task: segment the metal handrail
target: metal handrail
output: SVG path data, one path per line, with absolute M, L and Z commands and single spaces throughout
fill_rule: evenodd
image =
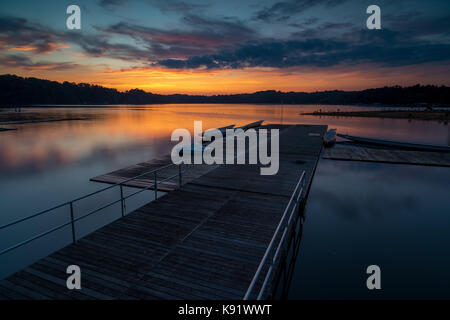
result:
M 32 215 L 13 221 L 2 226 L 0 226 L 0 230 L 49 212 L 65 206 L 69 205 L 71 220 L 25 240 L 0 251 L 0 256 L 33 241 L 69 225 L 72 225 L 72 239 L 74 243 L 76 241 L 75 228 L 75 222 L 76 222 L 115 204 L 121 202 L 121 208 L 122 218 L 124 215 L 124 209 L 125 200 L 135 195 L 154 187 L 155 193 L 155 200 L 157 199 L 158 185 L 179 176 L 179 187 L 181 187 L 182 181 L 182 173 L 181 164 L 170 164 L 165 166 L 145 172 L 136 176 L 116 183 L 112 185 L 98 190 L 88 194 L 55 206 L 49 209 L 44 210 Z M 87 198 L 118 186 L 120 186 L 120 198 L 87 213 L 74 219 L 73 210 L 73 203 Z M 123 185 L 128 182 L 152 173 L 154 174 L 154 183 L 150 185 L 124 197 L 123 192 Z M 157 182 L 157 172 L 173 166 L 178 166 L 179 168 L 178 173 Z
M 303 190 L 302 184 L 305 177 L 305 171 L 303 170 L 284 212 L 270 242 L 249 286 L 242 300 L 248 300 L 254 289 L 256 283 L 260 276 L 270 254 L 274 247 L 276 240 L 284 226 L 283 232 L 280 239 L 274 254 L 271 260 L 269 269 L 266 274 L 265 278 L 257 297 L 257 300 L 260 300 L 266 288 L 269 279 L 275 267 L 276 262 L 281 251 L 281 248 L 289 232 L 291 223 L 294 213 L 297 209 L 300 202 L 299 200 Z M 292 204 L 294 204 L 293 208 L 289 210 Z M 290 213 L 287 222 L 286 219 L 289 213 Z
M 60 208 L 69 204 L 75 202 L 82 200 L 91 196 L 113 188 L 115 187 L 136 179 L 143 176 L 147 175 L 151 173 L 159 171 L 175 165 L 176 164 L 170 164 L 160 168 L 154 169 L 139 175 L 116 183 L 88 194 L 55 206 L 44 210 L 26 217 L 15 220 L 4 225 L 0 226 L 0 230 L 10 226 L 27 220 L 54 210 Z

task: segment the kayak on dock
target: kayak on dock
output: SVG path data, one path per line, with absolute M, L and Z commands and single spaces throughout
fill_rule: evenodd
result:
M 227 129 L 231 129 L 234 128 L 235 125 L 234 124 L 232 125 L 227 126 L 219 128 L 215 129 L 218 130 L 222 133 L 222 134 L 226 132 Z M 207 130 L 201 134 L 203 136 L 209 132 L 207 131 L 213 131 L 210 129 L 208 130 Z
M 213 135 L 213 133 L 217 130 L 219 131 L 223 134 L 221 135 L 225 135 L 227 129 L 232 129 L 233 127 L 236 131 L 236 129 L 241 129 L 244 131 L 245 131 L 251 128 L 255 128 L 260 126 L 264 120 L 260 120 L 260 121 L 253 122 L 246 125 L 240 127 L 234 128 L 235 125 L 232 125 L 216 129 L 216 130 L 208 130 L 204 132 L 200 135 L 202 135 L 203 142 L 211 142 L 209 138 L 209 133 L 210 134 Z
M 217 130 L 223 135 L 225 134 L 227 129 L 231 129 L 234 128 L 235 124 L 219 128 L 215 130 L 207 130 L 201 134 L 203 140 L 207 142 L 210 142 L 210 139 L 204 139 L 210 135 L 211 134 Z M 208 133 L 209 131 L 209 134 Z
M 255 128 L 261 126 L 264 120 L 259 120 L 261 121 L 257 121 L 240 127 L 236 128 L 237 129 L 241 129 L 245 131 L 246 130 L 251 128 Z
M 331 129 L 326 132 L 326 133 L 323 137 L 324 146 L 326 147 L 330 147 L 334 145 L 336 141 L 336 137 L 337 131 L 336 129 Z
M 337 136 L 360 143 L 365 144 L 375 145 L 389 147 L 395 147 L 405 149 L 414 150 L 429 151 L 433 151 L 450 152 L 450 147 L 448 146 L 433 145 L 427 144 L 420 144 L 404 142 L 387 140 L 376 139 L 370 138 L 353 136 L 341 134 L 337 134 Z

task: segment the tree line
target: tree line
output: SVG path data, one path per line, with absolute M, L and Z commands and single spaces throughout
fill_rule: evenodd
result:
M 337 90 L 307 93 L 303 92 L 285 92 L 270 90 L 251 93 L 207 96 L 199 95 L 174 94 L 168 95 L 155 94 L 138 89 L 134 89 L 123 92 L 113 89 L 84 83 L 58 82 L 33 78 L 25 78 L 14 75 L 0 75 L 0 107 L 24 106 L 39 104 L 50 104 L 54 105 L 63 104 L 89 105 L 128 104 L 156 104 L 179 103 L 225 103 L 229 104 L 238 103 L 267 104 L 372 104 L 395 105 L 436 104 L 450 106 L 450 86 L 418 85 L 407 87 L 396 86 L 371 89 L 359 91 L 343 91 Z

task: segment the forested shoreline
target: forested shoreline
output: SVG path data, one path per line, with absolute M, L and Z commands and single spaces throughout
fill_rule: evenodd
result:
M 450 106 L 450 86 L 418 85 L 407 87 L 398 86 L 369 89 L 358 91 L 342 91 L 338 90 L 317 92 L 285 92 L 270 90 L 251 93 L 205 96 L 207 95 L 196 95 L 176 94 L 166 95 L 156 94 L 137 89 L 121 92 L 115 89 L 83 83 L 60 82 L 31 78 L 25 78 L 14 75 L 0 75 L 0 107 L 12 107 L 17 106 L 70 104 L 79 105 L 139 104 L 203 103 L 216 103 L 235 104 L 240 103 L 263 104 L 368 104 L 397 105 L 433 105 Z

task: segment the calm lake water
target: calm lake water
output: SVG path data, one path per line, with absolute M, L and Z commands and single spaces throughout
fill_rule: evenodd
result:
M 319 163 L 307 204 L 303 235 L 288 297 L 292 299 L 400 298 L 450 298 L 450 256 L 448 246 L 450 242 L 450 168 L 331 161 L 322 159 Z M 413 120 L 306 116 L 299 113 L 320 110 L 359 110 L 368 108 L 352 106 L 336 106 L 210 105 L 152 105 L 148 106 L 114 106 L 88 109 L 75 107 L 55 108 L 22 109 L 23 112 L 57 113 L 64 116 L 77 115 L 96 115 L 90 120 L 11 125 L 19 130 L 0 132 L 0 225 L 4 224 L 104 187 L 104 184 L 88 181 L 92 177 L 169 153 L 171 149 L 170 135 L 175 128 L 186 128 L 193 131 L 193 120 L 202 120 L 204 129 L 232 124 L 241 125 L 262 119 L 269 123 L 326 124 L 341 133 L 414 142 L 450 145 L 450 126 L 444 123 Z M 0 257 L 0 278 L 21 268 L 52 251 L 69 243 L 71 239 L 71 230 L 67 228 Z M 0 250 L 70 219 L 70 211 L 66 207 L 8 230 L 0 230 Z M 120 216 L 120 207 L 116 206 L 91 217 L 76 227 L 81 236 Z M 382 290 L 374 292 L 366 289 L 366 267 L 372 264 L 380 265 L 382 273 Z M 94 209 L 99 200 L 118 199 L 116 190 L 78 204 L 75 215 Z M 130 210 L 154 198 L 151 191 L 126 204 Z M 129 188 L 126 193 L 135 191 Z

